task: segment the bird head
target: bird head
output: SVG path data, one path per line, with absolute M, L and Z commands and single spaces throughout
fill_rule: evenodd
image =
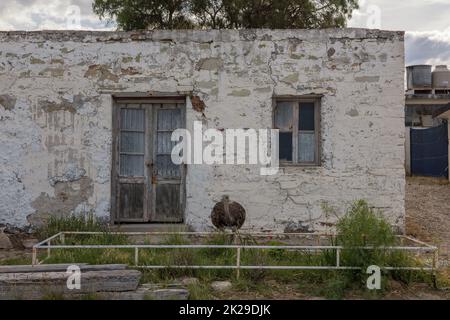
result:
M 230 198 L 229 195 L 226 195 L 222 196 L 222 202 L 225 203 L 229 203 L 230 202 Z

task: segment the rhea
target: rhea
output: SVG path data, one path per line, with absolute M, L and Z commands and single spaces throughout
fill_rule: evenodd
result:
M 213 224 L 217 229 L 222 230 L 230 229 L 234 232 L 240 229 L 243 225 L 245 221 L 246 217 L 246 212 L 244 208 L 238 203 L 230 200 L 229 195 L 224 195 L 221 202 L 218 202 L 214 207 L 211 214 L 211 219 Z

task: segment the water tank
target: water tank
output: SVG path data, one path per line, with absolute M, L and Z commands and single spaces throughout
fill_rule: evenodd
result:
M 408 90 L 419 89 L 432 89 L 432 65 L 415 65 L 407 67 L 407 82 Z
M 438 65 L 440 66 L 436 66 L 436 67 L 432 74 L 433 84 L 433 88 L 440 89 L 450 89 L 450 69 L 449 71 L 446 65 Z

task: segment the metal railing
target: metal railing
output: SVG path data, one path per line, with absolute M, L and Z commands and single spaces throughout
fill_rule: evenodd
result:
M 360 270 L 360 267 L 342 266 L 341 254 L 343 250 L 375 250 L 398 251 L 433 254 L 431 265 L 426 265 L 423 267 L 412 266 L 400 267 L 384 266 L 380 269 L 391 270 L 430 271 L 434 273 L 439 269 L 439 253 L 437 247 L 407 236 L 398 236 L 402 243 L 408 241 L 414 246 L 373 247 L 373 246 L 349 248 L 341 246 L 325 245 L 247 245 L 240 244 L 226 245 L 195 244 L 191 245 L 141 244 L 113 245 L 83 245 L 79 244 L 67 245 L 65 243 L 66 235 L 101 235 L 106 233 L 98 232 L 60 232 L 37 244 L 33 247 L 32 260 L 33 265 L 41 264 L 51 257 L 51 250 L 58 249 L 63 249 L 67 250 L 76 249 L 134 249 L 134 267 L 142 269 L 164 269 L 168 268 L 173 269 L 228 269 L 235 270 L 238 278 L 240 274 L 240 270 Z M 232 265 L 216 265 L 212 266 L 190 265 L 140 265 L 139 254 L 141 249 L 222 249 L 229 249 L 236 250 L 236 263 Z M 335 251 L 336 255 L 335 265 L 326 266 L 318 265 L 275 265 L 242 265 L 241 254 L 243 250 L 294 250 L 312 252 L 328 250 Z M 107 235 L 136 236 L 159 237 L 164 235 L 191 236 L 197 236 L 206 237 L 218 234 L 217 233 L 201 232 L 154 232 L 150 233 L 140 232 L 111 232 Z M 300 233 L 288 234 L 274 233 L 270 234 L 266 233 L 240 233 L 239 236 L 261 237 L 271 239 L 280 237 L 282 238 L 299 236 L 303 236 L 307 237 L 316 236 L 320 244 L 320 237 L 331 237 L 336 235 L 322 234 L 304 234 Z M 47 255 L 42 261 L 38 261 L 38 250 L 47 250 Z M 51 244 L 58 241 L 61 244 Z

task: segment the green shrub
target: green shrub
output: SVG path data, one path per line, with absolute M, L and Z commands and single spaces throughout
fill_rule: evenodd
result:
M 392 246 L 396 245 L 396 238 L 390 225 L 385 221 L 381 215 L 370 208 L 367 202 L 361 200 L 354 203 L 348 211 L 346 215 L 340 219 L 337 225 L 338 243 L 345 248 L 341 255 L 343 265 L 365 268 L 371 265 L 383 266 L 386 261 L 386 251 L 378 248 Z M 366 246 L 374 247 L 374 250 L 353 249 L 357 247 L 368 247 Z
M 337 225 L 337 244 L 345 248 L 341 251 L 341 266 L 361 267 L 362 272 L 348 272 L 353 276 L 354 281 L 366 279 L 365 271 L 369 266 L 374 265 L 381 267 L 405 267 L 414 263 L 406 252 L 388 250 L 384 248 L 399 245 L 398 237 L 394 233 L 391 226 L 380 213 L 370 208 L 366 201 L 359 200 L 352 205 L 345 216 L 340 219 Z M 400 280 L 406 273 L 402 271 L 389 273 L 392 276 Z M 362 249 L 361 247 L 374 247 L 370 250 Z

